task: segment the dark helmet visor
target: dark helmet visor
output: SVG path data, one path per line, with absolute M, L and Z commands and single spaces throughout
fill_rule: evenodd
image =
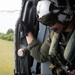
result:
M 37 16 L 38 20 L 38 21 L 47 26 L 52 26 L 56 23 L 58 18 L 57 17 L 55 14 L 51 13 L 50 13 L 46 15 L 41 17 L 40 20 Z

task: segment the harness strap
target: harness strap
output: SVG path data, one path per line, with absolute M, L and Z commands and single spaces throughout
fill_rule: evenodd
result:
M 54 56 L 56 56 L 57 52 L 57 50 L 59 39 L 59 34 L 55 33 L 54 34 L 52 38 L 52 42 L 49 50 L 49 55 Z
M 64 55 L 64 60 L 68 61 L 67 62 L 67 66 L 70 66 L 71 69 L 72 66 L 71 65 L 74 59 L 75 55 L 74 56 L 75 52 L 74 49 L 75 51 L 75 29 L 74 31 L 75 27 L 74 26 L 74 28 L 71 34 L 68 42 L 64 51 L 63 57 Z M 59 42 L 59 34 L 58 37 L 55 33 L 52 38 L 52 42 L 49 50 L 49 55 L 54 56 L 57 54 L 57 48 L 58 44 L 55 44 Z M 64 67 L 63 65 L 64 64 L 61 65 L 64 70 L 67 70 L 66 65 L 66 63 Z M 63 61 L 61 61 L 58 59 L 61 63 Z M 58 40 L 56 40 L 57 37 Z M 68 63 L 69 63 L 69 64 L 68 65 Z
M 74 31 L 71 36 L 67 45 L 64 52 L 64 57 L 67 61 L 71 60 L 72 54 L 74 53 L 75 45 L 75 31 Z

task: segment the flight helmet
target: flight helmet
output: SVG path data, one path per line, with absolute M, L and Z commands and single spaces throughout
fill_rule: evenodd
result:
M 72 20 L 73 14 L 72 16 L 72 11 L 69 4 L 69 0 L 40 0 L 42 1 L 38 1 L 36 11 L 37 15 L 37 19 L 43 24 L 47 26 L 50 26 L 54 25 L 57 21 L 63 24 L 67 22 L 70 22 Z

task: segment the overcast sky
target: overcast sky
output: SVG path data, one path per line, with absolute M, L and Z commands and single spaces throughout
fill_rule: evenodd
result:
M 0 0 L 0 10 L 19 10 L 20 9 L 21 3 L 22 0 Z
M 21 1 L 23 0 L 0 0 L 0 32 L 6 33 L 9 28 L 10 28 L 14 29 L 15 27 L 16 22 L 19 16 L 21 8 Z M 6 12 L 9 11 L 15 11 L 13 10 L 17 10 L 19 11 L 11 12 Z

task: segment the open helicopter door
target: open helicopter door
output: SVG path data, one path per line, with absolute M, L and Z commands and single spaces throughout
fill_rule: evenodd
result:
M 32 18 L 35 14 L 35 13 L 34 10 L 35 11 L 35 7 L 34 9 L 33 13 L 29 13 L 29 11 L 32 9 L 34 1 L 36 6 L 37 0 L 22 0 L 23 2 L 22 3 L 23 5 L 20 18 L 19 19 L 17 22 L 15 29 L 15 42 L 14 40 L 15 48 L 15 64 L 14 75 L 32 75 L 32 72 L 34 72 L 37 65 L 37 61 L 32 58 L 29 53 L 29 52 L 26 47 L 27 45 L 27 43 L 25 39 L 22 35 L 22 31 L 20 29 L 20 22 L 21 20 L 26 21 L 28 22 L 28 18 L 31 16 Z M 36 33 L 37 38 L 42 44 L 44 42 L 48 35 L 50 30 L 45 26 L 40 23 L 39 24 L 39 30 L 38 30 L 38 26 L 36 27 L 38 31 L 38 32 L 37 34 L 37 30 Z M 41 74 L 45 74 L 46 75 L 47 74 L 51 74 L 51 70 L 49 68 L 50 62 L 45 62 L 47 63 L 42 63 L 40 69 L 41 69 Z M 18 56 L 18 54 L 17 53 L 20 48 L 27 50 L 26 51 L 26 55 L 25 55 L 22 57 Z M 32 26 L 36 24 L 34 24 L 35 19 L 34 19 L 30 20 L 30 21 L 32 25 Z M 74 0 L 70 0 L 72 4 L 73 3 L 75 2 Z M 36 72 L 37 74 L 40 73 L 40 72 Z M 36 71 L 38 70 L 37 68 Z M 73 9 L 75 9 L 74 7 Z M 74 2 L 72 2 L 73 1 L 74 1 Z M 74 6 L 75 8 L 75 5 Z M 27 7 L 29 8 L 26 8 Z M 28 14 L 27 12 L 28 11 Z
M 49 68 L 50 62 L 43 63 L 42 62 L 41 67 L 39 63 L 37 63 L 37 61 L 31 57 L 27 48 L 27 43 L 25 37 L 23 37 L 23 30 L 20 29 L 21 25 L 21 23 L 19 22 L 24 21 L 27 25 L 27 22 L 30 22 L 31 26 L 33 26 L 34 27 L 35 25 L 35 31 L 34 35 L 36 39 L 38 39 L 42 44 L 44 42 L 48 35 L 50 31 L 47 27 L 38 22 L 36 18 L 35 19 L 36 15 L 36 11 L 35 13 L 36 8 L 35 8 L 38 1 L 39 0 L 21 0 L 23 1 L 22 4 L 23 4 L 21 14 L 19 18 L 15 27 L 15 39 L 14 43 L 15 47 L 14 45 L 15 49 L 15 62 L 14 75 L 32 75 L 41 74 L 39 73 L 44 74 L 51 74 L 51 70 Z M 21 49 L 22 49 L 26 51 L 26 54 L 22 55 L 24 56 L 19 56 L 18 54 L 18 50 Z M 40 71 L 41 69 L 41 73 Z
M 14 75 L 32 75 L 31 71 L 31 67 L 33 62 L 33 58 L 31 57 L 27 48 L 27 43 L 25 37 L 23 37 L 23 30 L 21 30 L 20 26 L 21 28 L 21 21 L 24 21 L 27 26 L 28 21 L 30 25 L 31 23 L 32 25 L 30 26 L 36 25 L 34 24 L 36 19 L 35 18 L 35 8 L 34 4 L 35 6 L 35 1 L 38 1 L 36 0 L 21 0 L 23 1 L 22 4 L 23 4 L 22 7 L 21 14 L 19 18 L 15 27 L 15 37 L 14 44 L 15 52 L 14 50 L 15 55 L 14 53 L 15 57 L 14 55 L 15 60 L 14 63 L 15 61 Z M 25 50 L 26 51 L 24 55 L 24 51 L 23 50 L 23 55 L 22 56 L 20 55 L 19 57 L 18 52 L 19 49 Z M 37 31 L 35 31 L 35 34 L 37 34 Z M 38 25 L 38 22 L 37 23 Z M 35 36 L 36 38 L 36 35 Z

